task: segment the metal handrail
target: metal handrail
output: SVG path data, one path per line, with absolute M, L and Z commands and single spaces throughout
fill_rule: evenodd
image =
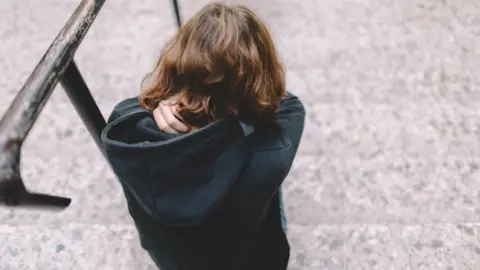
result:
M 0 121 L 0 136 L 3 145 L 20 144 L 24 141 L 39 114 L 48 99 L 61 76 L 71 62 L 74 54 L 92 23 L 106 0 L 83 0 L 74 12 L 48 49 L 21 89 Z
M 59 80 L 66 93 L 99 149 L 103 152 L 100 135 L 106 123 L 98 107 L 80 73 L 73 59 L 75 53 L 87 32 L 106 0 L 83 0 L 79 5 L 55 39 L 18 93 L 0 121 L 0 205 L 37 207 L 55 209 L 64 209 L 71 203 L 71 199 L 44 194 L 29 192 L 24 186 L 20 170 L 20 157 L 22 145 Z M 181 22 L 177 0 L 172 0 L 177 24 L 180 28 Z
M 20 157 L 22 145 L 51 94 L 55 86 L 68 69 L 75 66 L 73 59 L 74 54 L 91 25 L 105 2 L 105 0 L 83 0 L 76 9 L 48 49 L 23 86 L 0 121 L 0 203 L 12 206 L 25 206 L 57 208 L 63 209 L 71 203 L 71 198 L 60 197 L 30 192 L 26 190 L 21 177 L 20 168 Z
M 98 13 L 106 0 L 83 0 L 74 12 L 48 49 L 23 86 L 0 121 L 0 202 L 9 205 L 19 205 L 26 206 L 64 208 L 70 205 L 71 199 L 44 194 L 34 193 L 27 191 L 21 177 L 20 170 L 20 159 L 21 147 L 37 118 L 51 94 L 58 81 L 70 65 L 74 65 L 73 60 L 74 54 Z

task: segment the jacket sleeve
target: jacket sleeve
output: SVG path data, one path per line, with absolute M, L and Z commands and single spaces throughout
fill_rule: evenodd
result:
M 290 141 L 292 145 L 293 149 L 293 154 L 295 155 L 298 149 L 303 132 L 304 129 L 305 115 L 306 114 L 305 109 L 302 103 L 298 98 L 298 97 L 287 91 L 287 95 L 281 103 L 279 110 L 277 114 L 275 122 L 283 129 L 287 137 Z

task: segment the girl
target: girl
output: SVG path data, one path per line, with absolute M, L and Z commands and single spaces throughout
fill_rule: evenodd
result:
M 106 154 L 121 184 L 127 200 L 129 211 L 139 232 L 141 243 L 160 269 L 167 270 L 283 270 L 287 268 L 290 250 L 282 218 L 283 212 L 280 188 L 290 169 L 298 148 L 303 131 L 305 115 L 304 107 L 298 98 L 285 90 L 285 73 L 268 29 L 254 13 L 245 7 L 214 3 L 206 6 L 193 16 L 165 46 L 154 71 L 145 79 L 140 96 L 123 101 L 116 106 L 102 135 Z

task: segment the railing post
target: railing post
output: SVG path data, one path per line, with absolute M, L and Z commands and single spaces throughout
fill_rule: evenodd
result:
M 102 114 L 81 75 L 74 61 L 72 61 L 68 66 L 60 79 L 60 82 L 72 104 L 73 104 L 82 121 L 83 122 L 100 151 L 103 153 L 103 149 L 101 139 L 101 133 L 105 126 L 106 122 Z
M 180 28 L 182 24 L 181 19 L 179 7 L 178 2 L 178 0 L 172 0 L 172 4 L 174 9 L 176 20 L 178 28 Z

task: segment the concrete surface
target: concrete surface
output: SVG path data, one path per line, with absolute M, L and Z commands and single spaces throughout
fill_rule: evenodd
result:
M 256 10 L 271 26 L 288 69 L 288 87 L 303 99 L 309 112 L 305 134 L 295 165 L 285 185 L 289 232 L 293 248 L 290 270 L 327 269 L 449 269 L 453 270 L 480 269 L 480 118 L 480 2 L 473 0 L 244 0 L 236 0 Z M 153 269 L 149 260 L 140 248 L 118 184 L 61 89 L 57 87 L 25 145 L 22 163 L 26 183 L 30 189 L 73 197 L 73 205 L 63 213 L 53 213 L 0 209 L 0 269 Z M 77 53 L 76 60 L 103 112 L 107 114 L 117 102 L 138 92 L 141 79 L 152 66 L 164 41 L 176 31 L 169 1 L 151 0 L 137 1 L 109 0 Z M 0 114 L 4 110 L 80 0 L 1 0 L 0 5 Z M 208 1 L 180 0 L 183 15 L 187 17 Z

